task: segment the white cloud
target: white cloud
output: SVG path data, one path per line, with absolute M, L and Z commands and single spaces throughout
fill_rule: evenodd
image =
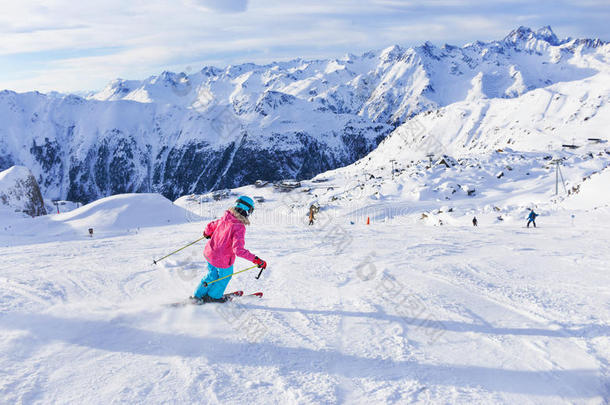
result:
M 243 12 L 247 10 L 248 4 L 248 0 L 187 0 L 187 4 L 199 6 L 212 11 L 229 12 Z

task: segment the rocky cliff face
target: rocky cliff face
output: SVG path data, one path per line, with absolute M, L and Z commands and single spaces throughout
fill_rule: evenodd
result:
M 14 166 L 6 170 L 0 172 L 0 205 L 8 207 L 18 212 L 22 212 L 33 217 L 46 214 L 43 198 L 36 180 L 30 171 L 26 168 L 22 166 Z
M 197 193 L 251 183 L 258 179 L 277 180 L 288 177 L 307 178 L 323 171 L 352 163 L 372 150 L 395 128 L 417 114 L 462 101 L 518 97 L 534 89 L 593 76 L 608 65 L 608 45 L 600 40 L 559 40 L 548 27 L 535 31 L 521 27 L 502 40 L 486 43 L 478 42 L 461 47 L 446 45 L 440 48 L 427 43 L 420 47 L 405 49 L 395 46 L 376 52 L 330 60 L 296 60 L 262 66 L 247 64 L 221 69 L 210 67 L 188 74 L 166 72 L 142 81 L 115 80 L 102 91 L 87 98 L 27 93 L 0 92 L 0 170 L 18 163 L 30 167 L 47 197 L 87 202 L 100 197 L 123 192 L 159 192 L 171 199 L 187 193 Z

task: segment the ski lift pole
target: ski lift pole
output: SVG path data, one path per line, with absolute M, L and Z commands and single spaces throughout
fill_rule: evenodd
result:
M 160 261 L 182 250 L 200 241 L 206 237 L 204 236 L 202 236 L 202 237 L 180 248 L 174 251 L 159 259 L 155 260 L 153 260 L 153 263 L 156 264 Z
M 254 269 L 255 268 L 259 266 L 257 265 L 255 265 L 248 268 L 241 270 L 237 272 L 232 273 L 228 275 L 209 282 L 203 282 L 203 286 L 206 287 L 210 286 L 209 285 L 237 274 Z M 262 268 L 261 271 L 257 277 L 256 278 L 260 277 L 261 272 L 262 274 Z
M 563 187 L 566 194 L 568 193 L 566 186 L 564 177 L 561 169 L 558 164 L 558 170 L 561 177 Z

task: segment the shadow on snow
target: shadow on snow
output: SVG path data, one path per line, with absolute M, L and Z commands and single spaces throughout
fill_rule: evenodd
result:
M 217 338 L 201 337 L 144 330 L 125 325 L 116 321 L 92 320 L 26 313 L 0 315 L 1 328 L 27 330 L 33 335 L 30 343 L 45 344 L 50 341 L 60 341 L 70 344 L 103 351 L 150 356 L 206 357 L 212 365 L 231 364 L 254 367 L 276 367 L 280 373 L 300 372 L 304 373 L 339 374 L 349 378 L 364 378 L 378 380 L 414 379 L 426 384 L 479 388 L 489 391 L 511 392 L 532 395 L 557 395 L 569 397 L 592 397 L 600 395 L 603 390 L 602 378 L 596 369 L 551 370 L 547 371 L 523 370 L 512 370 L 478 366 L 424 364 L 413 361 L 394 361 L 390 359 L 360 357 L 331 350 L 316 350 L 300 347 L 285 347 L 266 342 L 252 343 Z M 447 322 L 449 328 L 468 328 L 485 332 L 487 327 Z M 308 311 L 312 313 L 329 314 L 348 316 L 369 316 L 373 314 L 318 311 Z M 522 330 L 523 334 L 533 335 L 556 336 L 554 331 L 540 331 L 532 333 Z M 489 333 L 515 333 L 519 334 L 520 330 L 492 328 Z M 262 309 L 281 311 L 301 311 L 294 309 L 256 307 Z M 389 316 L 374 314 L 381 318 Z

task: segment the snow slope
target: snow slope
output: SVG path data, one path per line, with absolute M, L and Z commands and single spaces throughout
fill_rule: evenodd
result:
M 4 211 L 9 211 L 20 212 L 26 215 L 32 216 L 45 215 L 46 211 L 43 199 L 38 185 L 32 174 L 26 167 L 20 166 L 13 166 L 10 168 L 0 172 L 0 208 Z
M 589 210 L 604 207 L 608 207 L 610 204 L 610 169 L 607 169 L 602 172 L 593 174 L 583 181 L 582 185 L 577 190 L 573 197 L 566 200 L 563 205 L 567 208 L 576 209 L 584 209 Z
M 204 269 L 201 244 L 184 251 L 155 268 L 151 260 L 200 236 L 203 222 L 142 229 L 139 234 L 44 243 L 34 235 L 27 246 L 7 246 L 3 235 L 0 301 L 0 396 L 5 403 L 295 403 L 438 403 L 605 404 L 609 395 L 610 327 L 608 256 L 608 210 L 588 213 L 571 227 L 562 215 L 540 218 L 541 228 L 528 230 L 513 226 L 428 227 L 407 222 L 350 226 L 348 236 L 333 231 L 334 226 L 286 225 L 267 221 L 265 203 L 260 205 L 247 236 L 247 246 L 271 265 L 258 282 L 250 272 L 234 277 L 229 288 L 266 292 L 263 300 L 242 300 L 239 305 L 167 308 L 162 305 L 190 295 Z M 237 269 L 249 265 L 238 259 Z
M 554 196 L 554 172 L 546 151 L 464 154 L 450 167 L 418 161 L 395 162 L 395 168 L 375 152 L 350 166 L 321 174 L 288 193 L 269 185 L 235 188 L 227 199 L 215 200 L 212 194 L 185 196 L 173 204 L 157 195 L 112 196 L 68 213 L 13 224 L 11 231 L 0 234 L 0 327 L 0 397 L 7 403 L 261 403 L 434 403 L 607 404 L 610 397 L 610 275 L 607 270 L 610 211 L 606 187 L 610 157 L 603 142 L 558 152 L 571 195 Z M 229 290 L 264 291 L 264 299 L 244 299 L 233 304 L 169 308 L 164 305 L 190 295 L 204 272 L 203 241 L 153 266 L 152 261 L 198 238 L 206 222 L 221 215 L 239 193 L 259 199 L 247 236 L 247 247 L 270 264 L 259 281 L 253 271 L 233 277 Z M 540 213 L 537 229 L 524 227 L 528 206 Z M 307 208 L 315 202 L 321 207 L 314 226 L 307 226 Z M 90 239 L 83 230 L 91 223 L 103 230 Z M 57 223 L 68 224 L 76 231 L 53 234 Z M 473 214 L 480 218 L 477 229 L 469 225 Z M 251 265 L 238 258 L 236 270 Z
M 137 233 L 141 228 L 186 223 L 200 219 L 197 215 L 180 207 L 158 194 L 121 194 L 101 199 L 65 213 L 53 214 L 35 218 L 4 217 L 2 225 L 5 231 L 3 243 L 14 244 L 31 243 L 31 237 L 41 241 L 58 241 L 78 239 L 89 237 L 88 229 L 93 228 L 95 236 L 101 236 L 105 237 Z
M 421 158 L 429 151 L 438 155 L 445 153 L 456 157 L 464 155 L 488 152 L 505 148 L 526 151 L 555 151 L 565 144 L 587 145 L 589 137 L 607 140 L 607 129 L 610 122 L 610 73 L 600 73 L 583 80 L 557 84 L 533 91 L 512 99 L 483 99 L 456 103 L 438 110 L 419 114 L 401 126 L 383 143 L 376 155 L 399 160 L 407 148 L 420 153 L 414 155 Z
M 67 224 L 74 228 L 96 227 L 104 231 L 111 231 L 117 229 L 125 229 L 144 226 L 155 226 L 185 222 L 192 216 L 180 208 L 174 205 L 168 200 L 157 194 L 123 194 L 101 199 L 77 209 L 64 214 L 59 214 L 51 217 L 51 221 Z

